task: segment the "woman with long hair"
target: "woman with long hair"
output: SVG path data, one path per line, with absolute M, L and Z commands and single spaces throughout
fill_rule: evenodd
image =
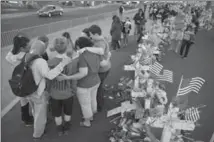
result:
M 27 52 L 29 52 L 30 48 L 30 39 L 25 35 L 21 33 L 18 33 L 13 39 L 13 47 L 11 51 L 10 50 L 6 56 L 6 60 L 11 64 L 14 66 L 16 66 L 21 63 L 21 61 Z M 29 126 L 33 125 L 33 116 L 30 115 L 29 106 L 30 108 L 28 100 L 26 98 L 20 97 L 21 111 L 21 120 L 26 124 L 24 125 Z
M 68 32 L 65 32 L 61 35 L 66 38 L 68 43 L 68 49 L 70 46 L 73 50 L 74 46 L 74 45 L 70 35 Z

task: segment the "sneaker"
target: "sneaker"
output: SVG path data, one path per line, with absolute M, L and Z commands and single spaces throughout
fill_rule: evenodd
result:
M 63 127 L 64 126 L 61 125 L 57 126 L 57 131 L 59 136 L 62 136 L 63 134 Z
M 26 127 L 28 127 L 33 126 L 34 122 L 33 116 L 32 115 L 28 121 L 23 121 Z
M 80 126 L 87 127 L 91 127 L 91 123 L 90 120 L 86 120 L 82 122 L 80 122 Z
M 65 136 L 66 135 L 67 135 L 69 130 L 70 130 L 71 125 L 70 121 L 68 122 L 65 121 L 63 128 Z

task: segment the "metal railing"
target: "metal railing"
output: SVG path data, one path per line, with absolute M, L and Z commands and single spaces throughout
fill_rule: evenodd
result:
M 70 28 L 86 23 L 90 23 L 95 21 L 104 19 L 112 16 L 118 13 L 116 12 L 118 11 L 114 11 L 112 12 L 99 14 L 87 17 L 73 19 L 71 20 L 66 20 L 55 22 L 37 26 L 26 28 L 20 29 L 4 32 L 1 33 L 1 47 L 4 47 L 12 44 L 14 36 L 21 32 L 21 33 L 25 33 L 27 35 L 31 38 L 37 37 L 37 36 L 50 34 L 56 32 Z M 133 13 L 133 14 L 138 10 L 136 9 L 132 9 L 134 10 L 125 11 L 124 15 L 125 14 L 129 14 Z

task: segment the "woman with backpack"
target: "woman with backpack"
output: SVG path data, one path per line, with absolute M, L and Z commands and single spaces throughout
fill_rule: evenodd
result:
M 21 63 L 22 58 L 24 57 L 27 52 L 29 52 L 30 48 L 30 40 L 26 35 L 19 33 L 21 34 L 17 34 L 13 39 L 13 47 L 11 51 L 10 50 L 6 56 L 6 60 L 11 64 L 14 66 L 16 66 Z M 21 119 L 25 124 L 25 126 L 29 126 L 33 125 L 33 116 L 30 115 L 29 104 L 28 100 L 25 98 L 20 97 L 21 111 Z

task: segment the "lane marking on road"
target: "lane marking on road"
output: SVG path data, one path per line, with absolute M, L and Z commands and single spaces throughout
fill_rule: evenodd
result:
M 5 113 L 6 114 L 18 103 L 20 99 L 17 97 L 10 103 L 8 103 L 10 104 L 6 106 L 1 112 L 1 119 L 4 115 L 5 117 Z

